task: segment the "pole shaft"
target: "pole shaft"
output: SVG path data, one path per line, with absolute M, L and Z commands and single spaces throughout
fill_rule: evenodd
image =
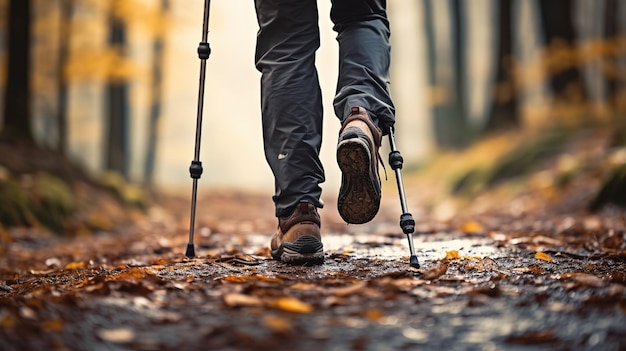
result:
M 206 56 L 200 55 L 201 60 L 200 65 L 199 82 L 196 127 L 194 157 L 194 161 L 191 166 L 199 166 L 202 128 L 202 120 L 204 103 L 206 64 L 208 57 L 208 53 Z M 198 183 L 198 179 L 201 173 L 201 164 L 200 171 L 197 175 L 190 171 L 193 179 L 192 187 L 192 191 L 189 236 L 189 241 L 186 256 L 191 257 L 195 256 L 194 244 L 195 224 Z M 201 44 L 207 45 L 210 8 L 210 0 L 204 0 L 204 10 L 202 36 Z

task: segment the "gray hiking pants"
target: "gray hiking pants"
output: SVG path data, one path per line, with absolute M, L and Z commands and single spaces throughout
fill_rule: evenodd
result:
M 256 67 L 261 73 L 261 108 L 265 157 L 275 177 L 275 192 L 273 198 L 277 216 L 288 216 L 299 201 L 307 201 L 318 207 L 323 207 L 320 184 L 325 180 L 324 170 L 319 158 L 322 136 L 322 107 L 321 94 L 315 63 L 315 54 L 320 45 L 317 0 L 254 0 L 259 27 L 255 58 Z M 389 27 L 386 11 L 386 0 L 332 0 L 331 16 L 339 45 L 339 74 L 334 105 L 335 113 L 341 122 L 348 117 L 352 106 L 360 106 L 366 109 L 376 124 L 386 133 L 387 128 L 393 125 L 395 112 L 388 88 L 390 58 Z

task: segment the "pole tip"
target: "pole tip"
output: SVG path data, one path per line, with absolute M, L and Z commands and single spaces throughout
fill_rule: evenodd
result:
M 190 243 L 187 246 L 185 255 L 189 258 L 194 258 L 195 256 L 195 251 L 194 244 Z
M 418 259 L 416 255 L 411 255 L 410 258 L 410 266 L 414 268 L 419 268 L 420 266 Z

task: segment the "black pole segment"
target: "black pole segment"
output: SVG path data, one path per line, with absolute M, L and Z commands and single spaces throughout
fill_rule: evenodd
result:
M 413 234 L 415 227 L 415 221 L 411 213 L 409 213 L 402 179 L 401 170 L 403 166 L 403 158 L 398 150 L 396 146 L 393 127 L 391 127 L 388 134 L 391 151 L 389 155 L 389 163 L 391 167 L 395 172 L 402 212 L 403 212 L 400 217 L 400 226 L 404 234 L 406 234 L 409 246 L 410 254 L 410 266 L 416 268 L 420 267 L 418 258 L 415 253 L 412 234 Z
M 194 157 L 189 168 L 190 175 L 193 180 L 192 185 L 191 210 L 190 218 L 189 239 L 185 255 L 190 258 L 195 257 L 194 238 L 197 197 L 198 180 L 203 172 L 202 164 L 200 160 L 200 147 L 202 126 L 203 104 L 205 87 L 206 61 L 209 58 L 211 50 L 208 41 L 207 43 L 210 6 L 210 0 L 205 0 L 204 5 L 204 11 L 202 35 L 202 39 L 197 50 L 198 55 L 201 61 L 200 66 L 197 115 L 196 126 Z

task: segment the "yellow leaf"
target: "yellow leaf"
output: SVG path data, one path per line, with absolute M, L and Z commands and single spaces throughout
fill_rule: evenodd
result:
M 290 297 L 281 297 L 276 300 L 275 305 L 278 309 L 290 312 L 301 313 L 309 313 L 313 311 L 313 307 L 311 305 L 304 302 L 296 298 Z
M 233 283 L 243 283 L 247 281 L 248 280 L 244 277 L 236 276 L 227 276 L 223 278 L 222 277 L 222 281 Z
M 9 314 L 8 314 L 0 318 L 0 326 L 4 328 L 11 328 L 15 326 L 16 324 L 16 319 L 13 315 Z
M 279 283 L 279 284 L 283 283 L 283 280 L 278 278 L 270 277 L 259 274 L 260 275 L 256 275 L 255 278 L 261 281 L 273 283 Z
M 483 232 L 483 228 L 481 224 L 477 222 L 473 221 L 469 221 L 462 224 L 459 229 L 462 231 L 466 233 L 476 233 Z
M 64 325 L 64 321 L 61 319 L 53 319 L 45 321 L 42 324 L 43 329 L 48 332 L 61 332 L 63 329 Z
M 535 258 L 541 260 L 548 262 L 553 262 L 553 258 L 549 255 L 543 252 L 538 252 L 535 254 Z
M 66 264 L 64 268 L 64 269 L 73 270 L 80 268 L 82 268 L 85 266 L 85 262 L 71 262 L 67 264 Z
M 291 321 L 289 319 L 277 316 L 270 316 L 263 317 L 264 324 L 271 330 L 276 333 L 281 334 L 290 334 L 293 330 Z
M 458 251 L 456 250 L 446 251 L 446 259 L 452 260 L 453 259 L 460 259 L 460 256 Z
M 384 317 L 384 314 L 379 309 L 373 308 L 374 309 L 369 309 L 366 311 L 365 312 L 365 317 L 373 321 L 377 321 Z

